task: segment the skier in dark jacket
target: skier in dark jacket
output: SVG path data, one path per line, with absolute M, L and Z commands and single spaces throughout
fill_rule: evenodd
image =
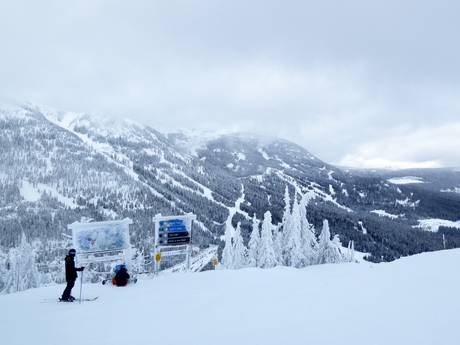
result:
M 113 280 L 116 286 L 126 286 L 128 283 L 130 276 L 128 273 L 125 265 L 121 265 L 121 266 L 118 271 L 117 271 Z
M 67 285 L 61 297 L 61 301 L 71 302 L 76 299 L 71 295 L 71 291 L 74 286 L 76 280 L 78 276 L 76 271 L 83 271 L 85 267 L 76 268 L 74 259 L 76 254 L 76 249 L 70 249 L 67 256 L 65 258 L 65 269 L 66 279 Z

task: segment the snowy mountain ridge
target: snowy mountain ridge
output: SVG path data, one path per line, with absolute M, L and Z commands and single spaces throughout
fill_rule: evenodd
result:
M 422 219 L 444 219 L 454 222 L 459 220 L 460 195 L 440 191 L 460 185 L 460 174 L 456 172 L 424 172 L 422 184 L 393 185 L 386 179 L 421 175 L 421 171 L 384 174 L 360 170 L 347 171 L 321 161 L 303 148 L 285 140 L 254 135 L 221 133 L 201 136 L 193 132 L 163 134 L 150 127 L 123 120 L 117 121 L 84 114 L 61 112 L 35 106 L 0 109 L 1 148 L 0 157 L 0 188 L 4 195 L 0 202 L 0 246 L 6 249 L 18 244 L 20 232 L 25 232 L 29 239 L 39 241 L 41 250 L 48 250 L 46 261 L 62 255 L 62 248 L 46 249 L 46 244 L 52 240 L 66 245 L 61 233 L 67 233 L 66 225 L 84 217 L 100 220 L 129 217 L 133 219 L 132 243 L 141 250 L 148 250 L 153 234 L 150 220 L 157 212 L 165 215 L 192 212 L 197 215 L 195 242 L 197 246 L 221 245 L 225 221 L 241 222 L 243 238 L 248 241 L 251 229 L 251 219 L 254 213 L 259 220 L 267 210 L 272 211 L 274 225 L 281 223 L 284 188 L 288 186 L 291 197 L 312 191 L 317 198 L 309 205 L 308 214 L 312 223 L 319 229 L 323 219 L 329 219 L 332 233 L 339 234 L 344 244 L 353 239 L 357 250 L 371 254 L 372 261 L 390 260 L 405 255 L 442 248 L 442 234 L 446 234 L 449 247 L 460 246 L 460 239 L 455 231 L 441 229 L 437 234 L 413 228 Z M 386 214 L 401 215 L 405 217 L 381 217 Z

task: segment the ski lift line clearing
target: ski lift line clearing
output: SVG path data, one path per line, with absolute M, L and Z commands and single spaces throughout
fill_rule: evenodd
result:
M 67 225 L 72 232 L 72 237 L 73 245 L 77 252 L 78 261 L 81 263 L 104 262 L 116 261 L 120 260 L 125 262 L 129 257 L 131 249 L 129 230 L 129 225 L 133 223 L 131 219 L 125 218 L 126 219 L 114 221 L 94 222 L 89 223 L 77 222 Z
M 187 270 L 190 270 L 190 261 L 192 246 L 192 224 L 195 219 L 196 221 L 196 215 L 189 213 L 189 214 L 178 216 L 162 216 L 161 214 L 157 214 L 153 219 L 155 230 L 155 256 L 159 253 L 160 260 L 155 260 L 155 272 L 159 272 L 161 268 L 161 258 L 179 255 L 186 255 Z

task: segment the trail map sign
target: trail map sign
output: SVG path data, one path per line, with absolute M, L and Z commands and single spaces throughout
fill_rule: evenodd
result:
M 190 236 L 191 232 L 187 227 L 187 219 L 179 218 L 172 218 L 174 219 L 160 220 L 159 223 L 159 244 L 164 245 L 168 245 L 183 244 L 190 243 Z
M 186 254 L 187 266 L 188 268 L 189 266 L 191 251 L 192 229 L 192 222 L 196 219 L 196 215 L 190 214 L 179 216 L 162 216 L 159 214 L 154 217 L 155 231 L 155 255 L 160 254 L 160 258 L 177 255 Z M 158 271 L 160 267 L 161 260 L 157 261 L 155 270 Z
M 103 261 L 112 260 L 124 257 L 125 252 L 130 249 L 129 225 L 132 224 L 132 220 L 128 218 L 122 220 L 114 221 L 84 223 L 76 222 L 68 226 L 72 231 L 72 235 L 73 245 L 81 259 L 88 262 L 93 261 Z

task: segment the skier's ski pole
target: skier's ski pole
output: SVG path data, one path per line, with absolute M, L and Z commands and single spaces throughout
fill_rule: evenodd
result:
M 80 291 L 80 298 L 79 302 L 81 305 L 82 297 L 82 292 L 83 276 L 83 272 L 85 271 L 81 271 L 81 276 Z

